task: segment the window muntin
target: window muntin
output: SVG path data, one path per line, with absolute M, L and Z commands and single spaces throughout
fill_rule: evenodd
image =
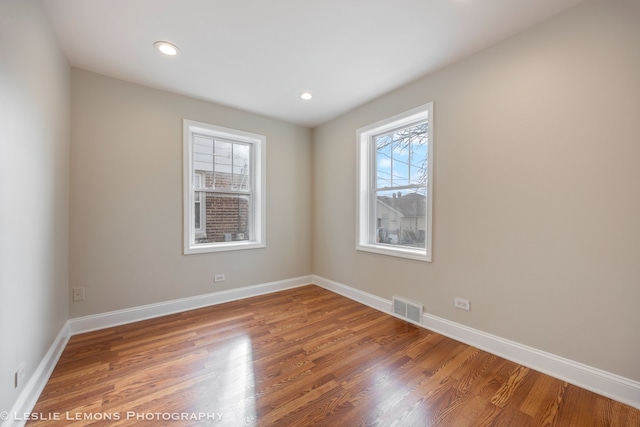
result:
M 430 103 L 394 117 L 357 130 L 358 146 L 358 221 L 356 249 L 361 250 L 430 261 L 431 257 L 432 153 L 432 104 Z
M 185 200 L 185 253 L 195 253 L 264 247 L 264 146 L 267 140 L 264 136 L 191 121 L 185 119 Z

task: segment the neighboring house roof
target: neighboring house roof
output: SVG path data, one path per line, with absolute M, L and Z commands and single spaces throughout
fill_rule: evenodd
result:
M 382 196 L 378 196 L 378 201 L 385 204 L 392 209 L 401 213 L 405 217 L 421 217 L 426 215 L 426 196 L 415 193 L 409 193 L 398 197 Z

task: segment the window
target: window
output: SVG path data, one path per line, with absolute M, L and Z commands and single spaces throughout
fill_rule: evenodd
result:
M 432 215 L 433 126 L 432 102 L 357 130 L 357 234 L 356 249 L 371 252 L 426 261 L 431 261 Z
M 265 247 L 265 136 L 188 120 L 183 120 L 184 178 L 184 253 L 187 254 Z

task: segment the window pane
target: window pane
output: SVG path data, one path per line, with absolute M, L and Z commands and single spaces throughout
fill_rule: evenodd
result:
M 426 186 L 428 179 L 428 135 L 427 122 L 413 128 L 415 133 L 415 138 L 411 145 L 411 153 L 410 172 L 409 176 L 410 184 L 420 184 Z
M 398 140 L 394 134 L 394 140 L 392 149 L 393 161 L 393 186 L 407 186 L 409 182 L 408 178 L 409 174 L 410 146 L 411 147 L 410 143 L 404 144 L 402 140 Z
M 200 230 L 201 228 L 201 195 L 200 191 L 195 193 L 194 212 L 194 226 L 196 230 Z
M 250 146 L 243 144 L 234 144 L 233 151 L 233 159 L 234 189 L 241 191 L 250 191 Z
M 214 177 L 214 188 L 228 190 L 232 189 L 232 143 L 229 142 L 216 140 L 215 143 Z
M 393 160 L 391 149 L 392 135 L 384 135 L 376 138 L 376 144 L 377 150 L 376 154 L 377 176 L 377 188 L 391 187 L 393 185 L 392 176 L 392 158 Z
M 375 137 L 376 157 L 376 182 L 377 188 L 404 187 L 414 185 L 420 185 L 425 186 L 427 181 L 428 151 L 427 122 L 418 124 Z
M 251 200 L 250 196 L 231 193 L 216 193 L 208 192 L 203 194 L 205 206 L 204 211 L 204 224 L 203 235 L 196 236 L 196 243 L 210 243 L 219 242 L 242 241 L 250 240 L 250 210 L 249 208 Z
M 214 164 L 214 142 L 212 138 L 198 135 L 193 135 L 193 157 L 194 173 L 193 182 L 195 188 L 212 188 L 212 181 L 210 177 L 212 176 Z
M 425 248 L 426 224 L 426 197 L 416 191 L 407 192 L 397 191 L 378 191 L 376 195 L 375 214 L 376 222 L 375 243 L 405 246 L 415 248 Z

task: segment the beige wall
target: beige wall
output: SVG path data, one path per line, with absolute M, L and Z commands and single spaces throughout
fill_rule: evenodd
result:
M 68 317 L 68 190 L 70 87 L 70 67 L 57 44 L 39 2 L 29 0 L 15 1 L 0 0 L 0 7 L 0 412 L 9 411 Z M 26 362 L 26 374 L 21 387 L 14 389 L 14 373 L 22 361 Z
M 640 381 L 640 308 L 640 23 L 640 11 L 620 1 L 588 1 L 518 35 L 370 103 L 314 130 L 314 274 L 390 299 L 393 293 L 422 302 L 428 313 Z M 355 129 L 428 102 L 434 101 L 435 163 L 433 263 L 426 263 L 355 251 Z M 453 309 L 454 296 L 471 299 L 471 312 Z
M 70 304 L 70 318 L 306 275 L 311 273 L 311 156 L 311 133 L 309 129 L 202 101 L 113 79 L 78 69 L 72 69 L 72 116 L 70 234 L 70 287 L 86 286 L 86 300 Z M 265 135 L 267 139 L 267 248 L 186 256 L 182 254 L 182 118 L 199 121 Z M 222 273 L 226 274 L 226 282 L 213 284 L 213 276 Z

